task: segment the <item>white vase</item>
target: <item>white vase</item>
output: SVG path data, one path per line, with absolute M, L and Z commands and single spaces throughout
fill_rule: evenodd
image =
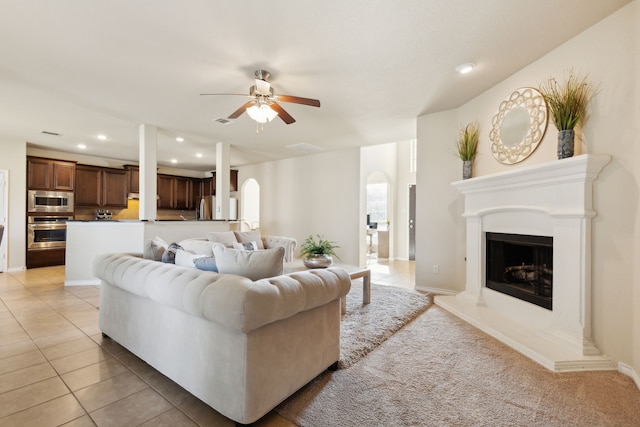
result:
M 463 179 L 468 179 L 472 177 L 472 165 L 473 161 L 471 160 L 464 160 L 463 163 Z

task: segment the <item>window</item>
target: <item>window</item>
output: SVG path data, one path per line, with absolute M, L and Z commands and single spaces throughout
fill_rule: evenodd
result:
M 387 205 L 388 183 L 377 183 L 375 184 L 367 184 L 367 212 L 370 216 L 370 223 L 386 223 L 387 219 Z

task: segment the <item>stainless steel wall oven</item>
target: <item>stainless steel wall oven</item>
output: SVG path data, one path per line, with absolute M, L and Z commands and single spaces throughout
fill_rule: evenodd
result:
M 66 248 L 66 221 L 73 219 L 73 216 L 29 216 L 27 226 L 27 249 L 41 249 Z

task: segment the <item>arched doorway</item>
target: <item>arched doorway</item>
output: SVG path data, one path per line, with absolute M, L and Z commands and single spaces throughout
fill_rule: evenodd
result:
M 260 185 L 255 179 L 249 178 L 242 184 L 241 199 L 241 217 L 244 221 L 242 229 L 247 228 L 250 230 L 255 230 L 259 228 L 260 222 Z

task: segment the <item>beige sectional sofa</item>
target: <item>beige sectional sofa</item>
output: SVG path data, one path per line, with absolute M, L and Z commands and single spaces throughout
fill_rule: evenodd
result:
M 339 268 L 298 272 L 255 281 L 233 274 L 221 274 L 154 261 L 127 254 L 107 254 L 96 257 L 93 264 L 94 274 L 101 280 L 100 329 L 107 335 L 222 414 L 242 424 L 253 423 L 340 358 L 340 299 L 348 293 L 351 284 L 348 273 Z

